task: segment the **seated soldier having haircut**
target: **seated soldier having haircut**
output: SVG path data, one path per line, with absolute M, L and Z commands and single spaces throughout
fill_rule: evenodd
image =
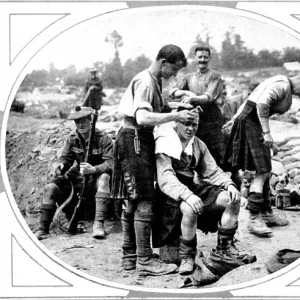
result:
M 49 228 L 56 210 L 56 204 L 61 205 L 70 195 L 72 188 L 71 181 L 75 189 L 74 196 L 78 193 L 82 186 L 83 175 L 88 175 L 88 186 L 87 191 L 88 195 L 85 195 L 89 202 L 84 205 L 85 210 L 90 208 L 94 205 L 89 200 L 95 198 L 95 217 L 93 227 L 93 238 L 101 238 L 105 237 L 104 222 L 107 213 L 110 195 L 110 176 L 113 164 L 113 143 L 110 137 L 105 133 L 99 131 L 96 127 L 94 137 L 90 145 L 92 147 L 89 162 L 84 162 L 84 158 L 89 141 L 93 109 L 89 107 L 76 107 L 76 111 L 70 115 L 69 119 L 75 121 L 76 131 L 70 134 L 65 143 L 60 157 L 54 167 L 53 173 L 54 177 L 53 181 L 44 187 L 43 201 L 41 205 L 41 215 L 39 227 L 36 237 L 40 240 L 49 237 Z M 69 220 L 70 220 L 77 202 L 73 200 L 63 210 Z M 81 211 L 82 217 L 88 211 Z
M 197 246 L 196 229 L 203 220 L 204 215 L 211 216 L 218 214 L 220 218 L 206 218 L 204 223 L 208 221 L 213 222 L 210 227 L 206 225 L 204 231 L 218 231 L 218 242 L 217 249 L 228 256 L 238 256 L 239 252 L 235 246 L 233 238 L 238 226 L 238 218 L 240 207 L 240 195 L 230 177 L 218 167 L 207 147 L 196 135 L 200 116 L 196 112 L 194 122 L 177 122 L 160 126 L 156 132 L 156 157 L 158 185 L 161 192 L 159 202 L 162 209 L 159 228 L 157 240 L 161 246 L 168 244 L 170 240 L 178 237 L 181 232 L 179 253 L 182 259 L 179 271 L 181 275 L 191 273 L 194 269 L 195 258 Z M 194 182 L 194 173 L 199 176 L 199 184 Z

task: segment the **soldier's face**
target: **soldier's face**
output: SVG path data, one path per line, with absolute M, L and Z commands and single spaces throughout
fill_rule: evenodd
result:
M 208 64 L 210 60 L 210 56 L 208 51 L 197 51 L 195 55 L 195 61 L 198 66 L 198 68 L 202 71 L 206 70 L 208 68 Z
M 199 116 L 197 113 L 196 116 L 193 122 L 177 122 L 177 132 L 180 138 L 187 141 L 188 140 L 192 139 L 195 135 L 197 131 L 199 122 Z
M 182 67 L 183 65 L 182 61 L 178 61 L 175 63 L 171 63 L 165 60 L 163 60 L 162 65 L 161 72 L 162 76 L 164 79 L 168 79 L 173 76 L 176 76 L 178 72 Z
M 91 118 L 89 115 L 88 117 L 84 117 L 79 119 L 76 119 L 75 122 L 77 129 L 81 134 L 85 134 L 89 132 L 91 120 Z

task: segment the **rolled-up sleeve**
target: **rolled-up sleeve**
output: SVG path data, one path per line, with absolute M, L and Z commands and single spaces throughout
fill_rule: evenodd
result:
M 177 201 L 184 201 L 194 193 L 188 189 L 188 187 L 183 184 L 177 179 L 176 174 L 172 166 L 172 161 L 170 157 L 164 154 L 160 153 L 156 154 L 157 176 L 158 183 L 159 187 L 163 193 Z
M 262 94 L 257 101 L 257 103 L 259 114 L 260 117 L 269 118 L 272 105 L 276 104 L 285 98 L 285 92 L 287 88 L 286 88 L 284 83 L 280 82 L 276 82 L 269 86 L 268 86 Z
M 223 83 L 221 78 L 221 74 L 217 73 L 213 73 L 211 76 L 211 77 L 206 90 L 204 93 L 204 95 L 208 96 L 210 102 L 214 102 L 215 101 L 219 98 L 222 93 L 223 89 Z
M 145 84 L 142 82 L 138 82 L 135 87 L 134 95 L 133 112 L 134 116 L 135 116 L 138 109 L 146 109 L 151 112 L 153 111 L 153 108 L 151 104 L 153 96 L 152 94 L 151 96 L 151 91 L 149 85 Z
M 174 93 L 178 90 L 189 90 L 188 81 L 186 76 L 181 79 L 177 81 L 174 87 L 170 89 L 169 94 L 168 94 L 170 98 L 174 99 L 175 98 Z

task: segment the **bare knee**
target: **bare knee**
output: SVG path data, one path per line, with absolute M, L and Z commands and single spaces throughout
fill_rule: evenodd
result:
M 105 173 L 101 174 L 97 180 L 97 187 L 98 191 L 107 191 L 109 188 L 110 175 L 109 175 Z
M 197 215 L 193 210 L 190 205 L 189 205 L 185 202 L 183 201 L 180 206 L 180 209 L 183 215 L 183 217 L 188 219 L 192 221 L 193 219 L 194 221 L 197 217 Z
M 231 202 L 227 192 L 225 191 L 224 191 L 220 193 L 217 199 L 215 204 L 218 208 L 223 209 L 225 208 L 226 209 L 229 205 L 234 208 L 237 208 L 237 210 L 240 206 L 240 202 L 241 204 L 240 198 L 233 203 Z
M 56 203 L 55 202 L 55 193 L 57 193 L 59 189 L 57 185 L 53 183 L 48 183 L 44 188 L 43 203 L 52 204 Z

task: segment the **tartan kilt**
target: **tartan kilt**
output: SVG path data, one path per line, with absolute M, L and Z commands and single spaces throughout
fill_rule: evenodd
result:
M 138 131 L 138 137 L 140 144 L 140 152 L 138 155 L 135 151 L 134 146 L 135 130 L 128 128 L 122 128 L 119 132 L 114 147 L 114 166 L 112 182 L 111 198 L 118 199 L 136 200 L 142 198 L 149 198 L 153 199 L 155 196 L 155 191 L 154 186 L 156 166 L 155 153 L 155 145 L 152 131 Z
M 225 151 L 221 161 L 225 169 L 236 168 L 244 170 L 255 171 L 258 173 L 270 172 L 272 168 L 271 163 L 271 158 L 270 149 L 263 144 L 264 141 L 262 133 L 262 128 L 257 113 L 255 102 L 248 100 L 247 101 L 244 108 L 240 115 L 236 119 L 232 128 L 232 130 L 226 145 Z

